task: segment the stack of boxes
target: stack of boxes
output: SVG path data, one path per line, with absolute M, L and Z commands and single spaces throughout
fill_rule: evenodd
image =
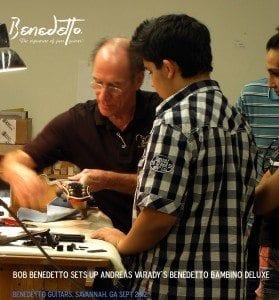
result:
M 58 161 L 58 162 L 54 164 L 54 165 L 44 169 L 43 173 L 47 175 L 49 179 L 66 179 L 70 176 L 72 176 L 80 172 L 79 168 L 77 166 L 65 161 Z
M 0 144 L 5 144 L 22 145 L 26 143 L 31 140 L 32 123 L 32 119 L 28 118 L 28 111 L 26 111 L 22 108 L 18 108 L 20 109 L 16 109 L 2 110 L 0 112 Z
M 0 110 L 0 160 L 3 155 L 7 152 L 13 150 L 19 149 L 26 143 L 31 140 L 32 123 L 32 119 L 28 118 L 28 112 L 22 108 L 18 109 Z M 11 202 L 10 190 L 7 184 L 0 180 L 0 196 L 3 201 L 5 201 L 8 206 L 10 206 Z M 4 207 L 0 207 L 0 216 L 6 216 L 9 214 Z

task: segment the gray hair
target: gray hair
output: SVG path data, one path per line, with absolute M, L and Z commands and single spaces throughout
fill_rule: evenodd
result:
M 100 49 L 109 44 L 116 45 L 123 49 L 127 51 L 129 57 L 131 72 L 133 77 L 138 73 L 144 71 L 144 69 L 143 60 L 136 55 L 131 51 L 130 50 L 130 41 L 128 38 L 122 37 L 117 37 L 109 38 L 105 37 L 101 39 L 100 39 L 98 43 L 95 46 L 92 52 L 91 57 L 91 61 L 93 65 L 95 60 L 95 59 Z

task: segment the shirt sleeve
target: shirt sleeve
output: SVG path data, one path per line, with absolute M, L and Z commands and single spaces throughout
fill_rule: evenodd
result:
M 69 110 L 57 116 L 47 124 L 41 132 L 37 135 L 33 141 L 24 146 L 23 150 L 30 155 L 37 165 L 36 169 L 41 170 L 46 167 L 54 163 L 59 160 L 66 160 L 68 156 L 67 152 L 69 148 L 67 145 L 69 132 L 73 134 L 72 126 L 73 122 Z
M 241 93 L 237 100 L 235 104 L 236 109 L 241 113 L 243 114 L 244 112 L 244 105 L 245 97 L 244 92 L 245 88 L 244 87 L 241 91 Z
M 157 210 L 168 214 L 177 215 L 182 201 L 187 190 L 186 190 L 189 174 L 189 164 L 192 158 L 191 143 L 185 135 L 181 133 L 181 130 L 165 124 L 160 124 L 159 126 L 155 126 L 152 131 L 146 151 L 143 158 L 139 164 L 139 180 L 136 195 L 136 200 L 135 204 L 139 207 L 151 207 Z

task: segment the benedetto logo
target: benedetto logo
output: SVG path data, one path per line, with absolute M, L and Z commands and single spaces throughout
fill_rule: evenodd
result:
M 82 29 L 80 28 L 81 22 L 85 22 L 85 19 L 79 19 L 75 17 L 64 19 L 59 19 L 53 14 L 53 24 L 50 28 L 45 27 L 35 26 L 25 26 L 19 17 L 11 17 L 12 21 L 9 34 L 10 36 L 10 40 L 19 39 L 21 43 L 43 44 L 44 43 L 70 45 L 68 44 L 74 43 L 81 42 Z
M 174 163 L 165 156 L 163 155 L 159 155 L 154 157 L 153 158 L 150 163 L 150 166 L 155 172 L 164 173 L 172 172 L 174 168 Z

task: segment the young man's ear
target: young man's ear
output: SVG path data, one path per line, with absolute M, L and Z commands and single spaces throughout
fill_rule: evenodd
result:
M 163 64 L 162 68 L 166 77 L 169 79 L 172 79 L 176 73 L 177 71 L 178 66 L 177 65 L 174 61 L 166 59 L 163 60 Z

